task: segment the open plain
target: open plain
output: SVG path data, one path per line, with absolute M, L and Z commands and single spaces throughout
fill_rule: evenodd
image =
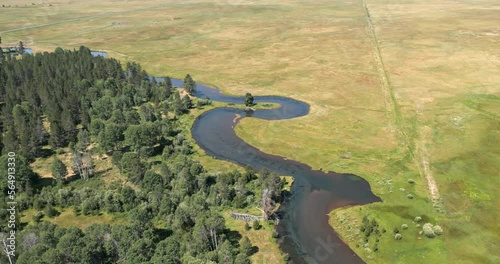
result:
M 312 107 L 309 115 L 292 120 L 270 121 L 245 118 L 236 128 L 237 134 L 250 144 L 266 152 L 305 163 L 316 169 L 356 174 L 367 180 L 373 191 L 383 202 L 360 207 L 342 208 L 331 213 L 331 223 L 347 244 L 368 263 L 500 263 L 499 193 L 500 179 L 500 29 L 499 22 L 500 2 L 492 0 L 423 0 L 273 1 L 230 0 L 222 1 L 73 1 L 39 2 L 2 0 L 0 23 L 3 43 L 23 42 L 35 51 L 52 51 L 58 46 L 69 49 L 84 45 L 94 50 L 102 50 L 122 62 L 137 61 L 152 75 L 182 78 L 188 72 L 199 82 L 213 85 L 230 94 L 281 95 L 307 102 Z M 367 247 L 358 229 L 365 214 L 388 231 L 380 237 L 377 250 L 373 250 L 374 237 L 370 238 Z M 444 234 L 432 239 L 418 233 L 426 222 L 441 225 Z M 209 169 L 233 167 L 225 162 L 202 156 L 202 163 Z M 393 230 L 399 228 L 403 239 L 395 241 Z M 413 222 L 418 215 L 423 222 Z M 404 223 L 409 229 L 401 230 Z

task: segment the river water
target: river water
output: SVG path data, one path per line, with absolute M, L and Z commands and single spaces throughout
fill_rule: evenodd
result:
M 318 263 L 322 264 L 339 263 L 364 263 L 361 259 L 342 241 L 328 223 L 328 213 L 337 208 L 352 205 L 358 205 L 382 201 L 373 194 L 368 183 L 360 177 L 352 174 L 343 174 L 313 170 L 309 165 L 278 156 L 265 153 L 245 142 L 235 134 L 234 128 L 241 119 L 250 117 L 283 122 L 287 119 L 305 117 L 309 112 L 309 105 L 295 99 L 278 96 L 254 96 L 254 103 L 276 103 L 280 105 L 277 109 L 259 110 L 252 112 L 246 112 L 240 109 L 229 107 L 218 108 L 205 112 L 196 119 L 192 127 L 191 132 L 196 142 L 207 154 L 216 158 L 230 161 L 243 166 L 250 165 L 257 171 L 266 168 L 280 175 L 293 176 L 294 180 L 290 196 L 280 209 L 282 213 L 282 219 L 277 229 L 281 237 L 279 240 L 282 250 L 290 256 L 290 263 Z M 195 96 L 199 98 L 209 98 L 214 101 L 238 104 L 244 104 L 244 96 L 231 96 L 223 94 L 217 89 L 201 84 L 197 84 Z M 171 79 L 174 87 L 183 87 L 183 81 L 178 79 Z M 107 52 L 93 51 L 91 55 L 107 57 Z M 163 78 L 154 78 L 158 81 L 163 81 Z M 25 52 L 32 53 L 29 48 Z
M 328 213 L 339 207 L 364 204 L 382 201 L 373 194 L 368 183 L 360 177 L 352 174 L 343 174 L 313 170 L 309 165 L 278 156 L 265 153 L 248 144 L 236 135 L 234 129 L 238 122 L 243 118 L 251 117 L 282 122 L 287 119 L 304 117 L 309 111 L 309 105 L 303 102 L 289 98 L 277 96 L 255 96 L 255 103 L 277 103 L 281 105 L 278 109 L 260 110 L 253 112 L 246 112 L 240 109 L 229 107 L 219 108 L 208 111 L 199 116 L 193 125 L 191 130 L 193 137 L 197 143 L 207 154 L 216 158 L 230 161 L 243 166 L 250 165 L 256 170 L 267 169 L 281 175 L 293 176 L 295 181 L 291 191 L 292 195 L 280 210 L 284 212 L 284 219 L 277 228 L 282 238 L 280 242 L 282 250 L 289 254 L 292 263 L 364 263 L 345 243 L 343 243 L 328 223 Z M 215 101 L 244 104 L 244 97 L 224 95 L 217 89 L 198 83 L 195 96 L 202 98 L 208 97 Z M 177 87 L 182 87 L 182 80 L 173 79 L 172 84 Z

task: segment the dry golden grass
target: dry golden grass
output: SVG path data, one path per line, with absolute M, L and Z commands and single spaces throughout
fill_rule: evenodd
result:
M 252 245 L 258 247 L 258 252 L 251 256 L 252 263 L 264 264 L 273 263 L 284 263 L 284 259 L 274 238 L 272 238 L 272 232 L 274 229 L 267 224 L 263 224 L 261 230 L 254 230 L 253 228 L 247 231 L 244 229 L 245 221 L 236 220 L 230 217 L 228 211 L 223 215 L 226 222 L 226 226 L 229 230 L 236 231 L 242 235 L 243 237 L 246 236 L 251 240 Z M 249 223 L 251 227 L 253 223 Z
M 198 82 L 216 85 L 226 92 L 241 95 L 248 91 L 255 95 L 275 94 L 289 96 L 311 104 L 311 113 L 303 118 L 271 122 L 246 118 L 237 127 L 237 133 L 250 143 L 266 152 L 280 155 L 328 170 L 356 173 L 369 181 L 374 192 L 384 200 L 384 204 L 365 207 L 384 224 L 398 226 L 409 219 L 397 206 L 405 206 L 413 214 L 426 214 L 445 228 L 445 236 L 430 243 L 423 243 L 419 240 L 406 241 L 409 251 L 381 250 L 380 259 L 400 261 L 429 253 L 437 260 L 452 263 L 495 263 L 500 261 L 498 242 L 500 230 L 496 220 L 500 217 L 497 209 L 500 163 L 500 58 L 498 18 L 500 4 L 493 0 L 466 1 L 436 0 L 296 1 L 288 0 L 190 2 L 178 1 L 120 1 L 83 1 L 59 2 L 53 8 L 41 7 L 1 9 L 0 30 L 55 22 L 78 17 L 100 15 L 94 18 L 2 34 L 3 41 L 9 43 L 25 40 L 36 50 L 52 50 L 56 47 L 75 48 L 84 44 L 96 50 L 102 49 L 123 62 L 132 60 L 140 62 L 147 71 L 155 75 L 181 77 L 189 72 Z M 440 215 L 432 208 L 421 161 L 424 156 L 437 183 L 446 213 Z M 198 154 L 203 164 L 212 170 L 232 169 L 237 166 Z M 406 188 L 409 177 L 416 181 L 412 191 L 416 198 L 409 203 L 397 189 Z M 382 179 L 391 179 L 394 192 L 389 192 L 389 185 L 380 183 Z M 374 32 L 369 26 L 364 2 L 369 10 Z M 436 255 L 435 248 L 444 249 L 441 256 Z M 28 1 L 15 1 L 19 5 L 32 3 Z M 112 22 L 127 22 L 118 25 Z
M 123 225 L 127 224 L 126 218 L 122 215 L 117 214 L 113 215 L 107 213 L 103 213 L 99 215 L 91 215 L 87 216 L 83 215 L 75 215 L 72 208 L 66 208 L 57 216 L 53 218 L 44 217 L 42 221 L 49 221 L 59 226 L 67 228 L 72 227 L 77 227 L 83 230 L 90 226 L 94 224 L 104 224 Z M 38 211 L 34 209 L 31 209 L 23 211 L 20 221 L 22 223 L 33 224 L 33 217 Z
M 82 215 L 75 215 L 71 209 L 69 209 L 64 211 L 58 216 L 51 220 L 52 223 L 65 228 L 71 227 L 75 226 L 83 230 L 90 226 L 94 224 L 104 224 L 123 225 L 127 223 L 125 218 L 118 218 L 106 213 L 102 213 L 101 215 L 92 215 L 88 216 Z

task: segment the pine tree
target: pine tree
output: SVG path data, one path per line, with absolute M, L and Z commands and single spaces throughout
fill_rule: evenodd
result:
M 90 117 L 89 112 L 90 108 L 90 104 L 88 101 L 86 97 L 82 97 L 80 101 L 80 121 L 82 126 L 86 129 L 88 129 L 91 120 Z
M 184 88 L 188 94 L 189 93 L 190 95 L 194 95 L 196 91 L 196 83 L 188 73 L 184 79 Z
M 66 166 L 60 159 L 56 157 L 53 163 L 51 168 L 52 170 L 52 176 L 60 182 L 62 182 L 67 174 L 67 170 Z
M 23 54 L 25 50 L 24 43 L 21 41 L 19 41 L 18 50 L 19 54 Z
M 245 256 L 250 256 L 252 253 L 252 245 L 248 237 L 246 236 L 240 240 L 240 253 L 247 255 Z
M 5 62 L 5 58 L 6 59 L 3 51 L 1 47 L 0 48 L 0 62 Z
M 50 136 L 49 143 L 54 150 L 59 149 L 57 148 L 63 147 L 65 142 L 63 136 L 63 131 L 60 126 L 58 121 L 52 121 L 50 125 Z
M 191 109 L 193 105 L 192 102 L 192 101 L 188 95 L 185 95 L 182 99 L 182 103 L 185 109 Z

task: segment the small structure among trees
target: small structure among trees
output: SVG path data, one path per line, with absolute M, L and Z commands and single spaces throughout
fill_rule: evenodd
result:
M 265 216 L 258 216 L 247 214 L 240 213 L 230 212 L 230 216 L 235 219 L 240 220 L 242 220 L 246 222 L 253 221 L 258 221 L 265 218 L 263 217 Z

